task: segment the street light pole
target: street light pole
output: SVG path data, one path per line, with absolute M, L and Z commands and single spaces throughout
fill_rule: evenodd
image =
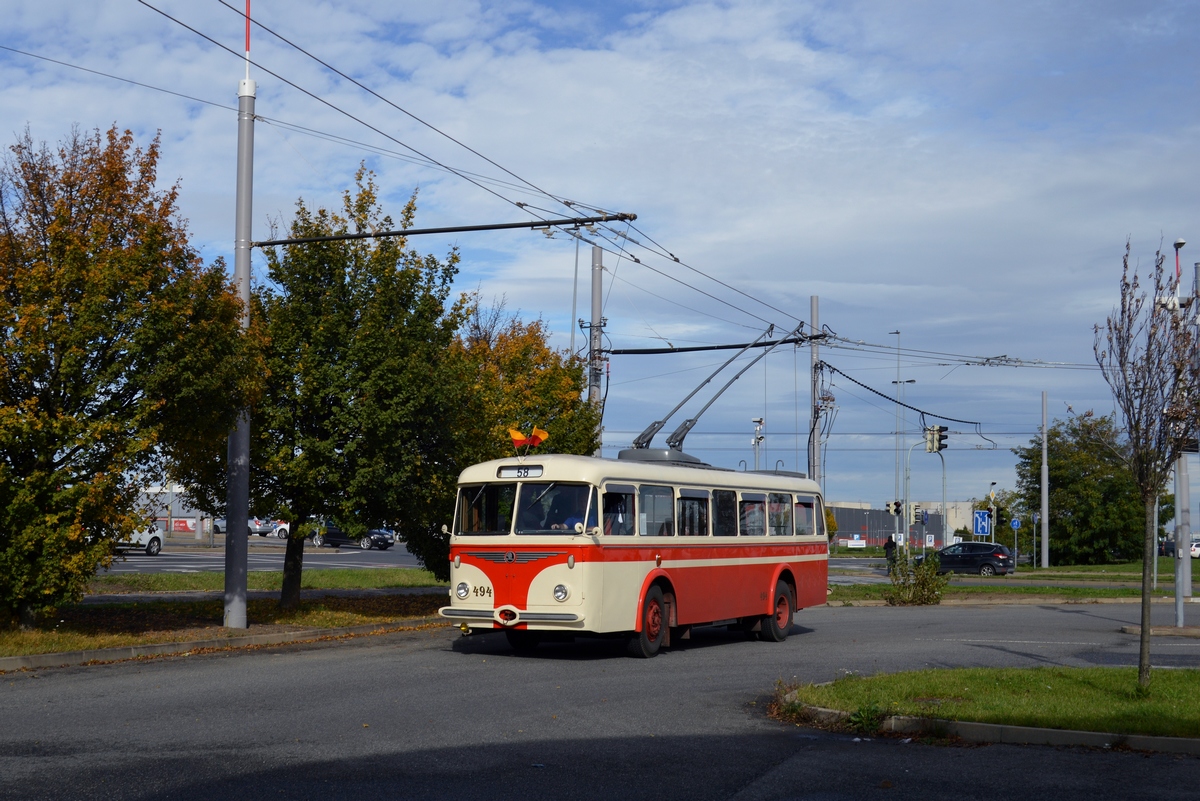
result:
M 893 498 L 898 500 L 900 495 L 900 453 L 901 449 L 900 428 L 900 408 L 897 403 L 895 410 L 896 414 L 895 431 L 895 488 Z M 900 330 L 896 330 L 889 333 L 897 337 L 896 348 L 896 379 L 893 383 L 899 386 L 900 382 Z M 894 535 L 897 539 L 899 535 L 899 523 L 897 519 L 894 523 Z
M 234 428 L 229 436 L 227 450 L 226 530 L 223 623 L 226 628 L 247 629 L 248 543 L 243 533 L 247 529 L 249 513 L 249 481 L 250 415 L 248 409 L 241 409 Z M 244 331 L 249 328 L 251 264 L 253 158 L 256 85 L 249 74 L 250 17 L 247 3 L 246 28 L 246 77 L 239 82 L 238 93 L 239 102 L 236 171 L 234 280 L 242 307 L 241 326 Z

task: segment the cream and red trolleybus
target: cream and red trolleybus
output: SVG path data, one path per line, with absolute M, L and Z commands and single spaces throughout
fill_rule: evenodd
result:
M 826 603 L 828 548 L 819 485 L 797 473 L 736 471 L 714 468 L 675 449 L 622 450 L 618 459 L 565 455 L 530 455 L 490 461 L 467 468 L 460 476 L 450 546 L 451 571 L 450 604 L 439 612 L 467 632 L 503 630 L 514 649 L 533 648 L 542 638 L 576 634 L 626 635 L 631 654 L 648 658 L 676 638 L 688 638 L 692 626 L 725 625 L 754 633 L 764 640 L 781 641 L 788 636 L 795 610 Z

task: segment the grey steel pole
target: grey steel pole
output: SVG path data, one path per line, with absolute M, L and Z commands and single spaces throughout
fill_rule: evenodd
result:
M 591 299 L 591 322 L 589 330 L 589 347 L 588 398 L 590 403 L 598 407 L 602 403 L 600 385 L 602 373 L 602 331 L 603 321 L 602 317 L 603 305 L 602 301 L 603 279 L 602 249 L 598 246 L 593 246 L 592 252 Z M 593 455 L 600 457 L 602 448 L 599 446 Z M 602 439 L 602 424 L 597 433 L 598 439 Z
M 1158 498 L 1156 498 L 1154 516 L 1154 526 L 1153 528 L 1155 541 L 1153 570 L 1152 583 L 1152 590 L 1157 591 L 1159 567 L 1158 555 L 1158 533 L 1160 518 L 1160 503 Z
M 897 404 L 895 411 L 896 415 L 895 448 L 895 498 L 899 501 L 900 493 L 900 430 L 901 426 L 900 417 L 900 408 Z M 900 330 L 889 332 L 897 336 L 897 367 L 896 374 L 897 398 L 899 395 L 901 385 L 900 360 Z M 894 523 L 894 538 L 898 543 L 900 532 L 900 521 L 898 516 Z
M 820 444 L 820 418 L 821 412 L 817 366 L 819 362 L 819 347 L 817 339 L 811 339 L 810 344 L 811 385 L 812 417 L 809 442 L 809 465 L 810 477 L 820 485 L 822 485 Z M 810 298 L 810 305 L 811 335 L 815 335 L 819 330 L 819 297 L 813 294 Z
M 1186 455 L 1181 454 L 1176 463 L 1175 474 L 1176 494 L 1175 559 L 1174 571 L 1175 585 L 1174 593 L 1175 603 L 1175 626 L 1184 627 L 1184 603 L 1185 599 L 1184 576 L 1184 563 L 1190 555 L 1187 549 L 1190 541 L 1190 506 L 1188 469 Z
M 579 258 L 580 236 L 576 235 L 575 240 L 575 254 L 574 275 L 572 299 L 572 310 L 569 324 L 571 328 L 570 343 L 570 352 L 574 357 L 575 351 L 575 330 L 576 326 L 578 278 Z
M 1190 557 L 1190 536 L 1189 542 L 1184 544 L 1188 549 L 1184 551 L 1183 564 L 1183 580 L 1184 598 L 1193 598 L 1193 566 Z M 1191 302 L 1195 304 L 1200 303 L 1200 261 L 1194 264 L 1194 280 L 1192 298 Z M 1200 352 L 1196 352 L 1195 358 L 1200 359 Z M 1195 435 L 1200 436 L 1200 432 L 1194 432 Z
M 1049 568 L 1049 502 L 1048 495 L 1049 489 L 1048 466 L 1048 432 L 1047 409 L 1047 393 L 1043 390 L 1042 395 L 1042 453 L 1041 476 L 1041 568 Z
M 250 420 L 248 410 L 243 409 L 228 442 L 224 609 L 224 627 L 244 630 L 248 626 L 246 613 L 248 529 Z M 247 78 L 239 82 L 238 144 L 235 213 L 235 243 L 234 276 L 239 296 L 243 304 L 242 323 L 243 331 L 249 327 L 250 293 L 250 258 L 252 234 L 253 141 L 256 83 Z
M 941 460 L 942 464 L 942 506 L 941 545 L 938 547 L 945 547 L 949 545 L 947 534 L 947 521 L 948 517 L 947 502 L 947 493 L 946 489 L 947 485 L 946 468 L 944 457 L 940 451 L 935 451 Z

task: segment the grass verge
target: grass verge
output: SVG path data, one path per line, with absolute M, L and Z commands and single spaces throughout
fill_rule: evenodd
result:
M 1136 668 L 1077 668 L 1051 667 L 1026 669 L 969 669 L 927 670 L 869 677 L 850 675 L 826 685 L 779 686 L 771 714 L 778 720 L 809 725 L 804 705 L 840 710 L 851 714 L 841 727 L 861 733 L 872 733 L 887 715 L 905 715 L 962 721 L 1115 733 L 1184 737 L 1200 737 L 1200 670 L 1157 670 L 1153 674 L 1149 695 L 1138 694 Z
M 281 612 L 275 599 L 250 599 L 247 604 L 248 630 L 231 630 L 223 627 L 223 601 L 136 603 L 74 606 L 61 609 L 54 616 L 46 615 L 36 630 L 0 630 L 0 657 L 85 650 L 146 644 L 227 638 L 253 634 L 388 623 L 434 615 L 446 599 L 441 595 L 418 594 L 365 598 L 325 598 L 301 602 L 297 611 Z
M 942 591 L 942 599 L 965 598 L 995 598 L 1033 596 L 1037 597 L 1075 599 L 1102 598 L 1140 598 L 1140 589 L 1132 587 L 1104 588 L 1095 587 L 1027 586 L 1007 586 L 1000 584 L 992 586 L 956 586 L 951 584 Z M 832 585 L 832 590 L 827 599 L 832 602 L 885 601 L 884 592 L 890 588 L 891 584 L 857 584 L 853 585 Z
M 302 587 L 312 589 L 376 589 L 447 586 L 428 571 L 420 568 L 382 568 L 378 569 L 337 569 L 305 570 L 302 575 Z M 224 572 L 218 571 L 193 573 L 133 573 L 95 577 L 89 585 L 89 594 L 150 592 L 217 591 L 224 589 Z M 255 571 L 247 574 L 248 590 L 280 590 L 282 585 L 282 571 Z

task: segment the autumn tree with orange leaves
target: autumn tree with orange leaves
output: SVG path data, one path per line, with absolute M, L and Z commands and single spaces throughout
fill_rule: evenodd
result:
M 188 242 L 185 224 L 177 215 L 177 187 L 157 188 L 158 138 L 144 149 L 135 146 L 131 132 L 73 133 L 55 148 L 35 143 L 26 131 L 0 165 L 0 609 L 29 627 L 39 611 L 78 599 L 96 570 L 111 563 L 115 543 L 146 523 L 146 510 L 138 508 L 140 490 L 168 475 L 187 481 L 190 469 L 219 463 L 236 410 L 247 403 L 240 377 L 246 373 L 244 341 L 238 325 L 240 306 L 221 264 L 204 265 Z
M 525 323 L 518 313 L 507 313 L 505 300 L 494 301 L 490 308 L 482 308 L 478 295 L 469 295 L 467 299 L 467 319 L 455 343 L 455 351 L 467 362 L 472 380 L 472 395 L 478 406 L 475 429 L 468 438 L 474 449 L 474 461 L 483 461 L 513 454 L 508 428 L 528 432 L 535 426 L 549 431 L 549 439 L 537 447 L 539 453 L 591 454 L 597 447 L 600 410 L 582 399 L 585 388 L 584 360 L 551 347 L 548 340 L 550 333 L 540 319 Z

